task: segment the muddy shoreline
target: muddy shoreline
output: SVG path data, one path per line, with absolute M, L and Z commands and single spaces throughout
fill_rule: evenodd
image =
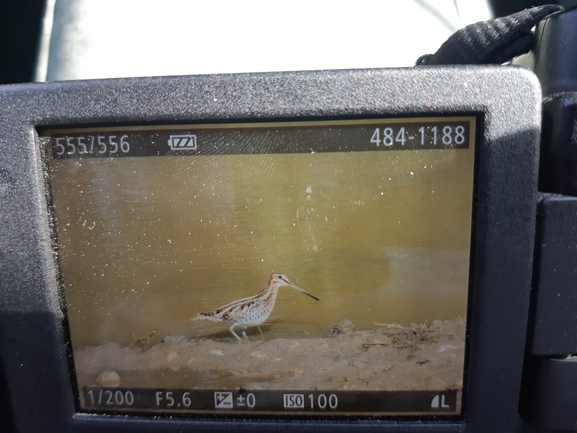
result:
M 393 324 L 376 324 L 372 330 L 355 330 L 353 323 L 342 320 L 324 338 L 277 339 L 266 341 L 266 335 L 255 334 L 241 343 L 229 337 L 218 341 L 208 338 L 193 339 L 182 336 L 163 337 L 160 343 L 149 346 L 146 340 L 136 342 L 127 347 L 114 343 L 84 347 L 75 351 L 75 364 L 79 386 L 223 389 L 366 390 L 461 390 L 462 382 L 466 325 L 462 318 L 444 321 L 436 320 L 429 324 L 414 324 L 407 327 Z

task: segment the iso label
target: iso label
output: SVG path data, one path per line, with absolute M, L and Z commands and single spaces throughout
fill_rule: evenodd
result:
M 304 409 L 305 399 L 304 394 L 283 394 L 283 403 L 284 409 Z

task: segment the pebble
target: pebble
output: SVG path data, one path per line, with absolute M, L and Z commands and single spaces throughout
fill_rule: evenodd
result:
M 179 371 L 181 367 L 179 364 L 175 363 L 178 357 L 178 353 L 174 351 L 170 351 L 167 355 L 167 360 L 168 366 L 171 371 Z
M 447 350 L 451 350 L 458 349 L 458 346 L 452 345 L 446 344 L 448 345 L 443 345 L 439 347 L 438 353 L 443 352 Z
M 355 327 L 352 321 L 348 319 L 341 319 L 336 325 L 332 327 L 326 335 L 328 337 L 332 337 L 341 335 L 345 335 L 351 333 L 355 331 Z
M 109 370 L 100 374 L 96 380 L 96 381 L 100 386 L 110 388 L 115 388 L 120 386 L 121 382 L 119 374 L 113 370 Z
M 296 377 L 297 376 L 302 376 L 304 373 L 304 371 L 300 369 L 294 368 L 292 369 L 290 369 L 289 372 L 290 374 Z
M 190 337 L 183 335 L 173 335 L 171 336 L 165 336 L 161 338 L 161 343 L 171 344 L 191 341 Z

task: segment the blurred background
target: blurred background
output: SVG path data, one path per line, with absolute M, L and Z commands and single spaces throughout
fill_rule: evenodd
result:
M 432 52 L 457 29 L 469 23 L 507 14 L 532 6 L 549 2 L 522 0 L 416 0 L 399 2 L 362 0 L 353 2 L 299 1 L 284 4 L 256 0 L 211 2 L 166 0 L 162 2 L 123 0 L 1 0 L 0 5 L 0 84 L 25 82 L 130 76 L 168 75 L 322 69 L 412 66 L 420 55 Z M 577 1 L 559 1 L 567 7 Z

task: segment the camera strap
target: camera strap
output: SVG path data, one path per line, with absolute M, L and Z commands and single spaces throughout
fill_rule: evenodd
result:
M 461 64 L 501 64 L 532 49 L 534 42 L 534 35 L 531 30 L 535 25 L 550 14 L 563 10 L 562 6 L 549 4 L 527 9 L 511 15 L 471 24 L 457 31 L 444 42 L 436 53 L 420 56 L 415 66 Z

